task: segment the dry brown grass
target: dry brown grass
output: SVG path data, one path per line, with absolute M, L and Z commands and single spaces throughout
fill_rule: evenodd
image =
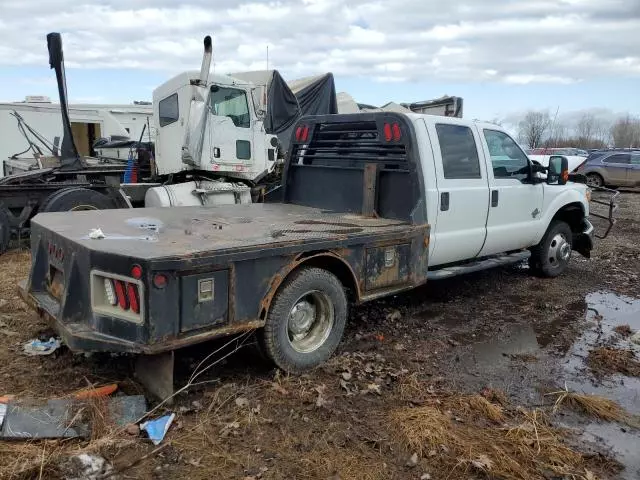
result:
M 627 338 L 633 334 L 631 327 L 627 324 L 624 325 L 620 325 L 615 327 L 613 330 L 617 333 L 623 337 Z
M 391 414 L 391 425 L 399 431 L 402 443 L 410 450 L 422 456 L 436 452 L 435 460 L 442 463 L 452 471 L 451 478 L 458 478 L 462 472 L 484 472 L 492 478 L 508 480 L 543 479 L 548 472 L 580 478 L 584 476 L 585 456 L 565 444 L 566 432 L 553 427 L 540 410 L 529 411 L 521 409 L 508 413 L 499 411 L 507 425 L 486 424 L 482 425 L 472 422 L 476 415 L 483 414 L 488 417 L 498 413 L 483 402 L 477 401 L 477 397 L 460 397 L 453 396 L 440 403 L 414 408 L 400 408 Z M 448 408 L 457 404 L 459 408 L 449 412 Z
M 572 392 L 566 389 L 548 394 L 557 396 L 554 407 L 554 412 L 563 406 L 566 406 L 577 411 L 605 421 L 623 421 L 629 417 L 625 410 L 615 402 L 600 396 L 594 395 L 589 395 Z
M 485 418 L 493 422 L 499 423 L 504 421 L 505 419 L 502 406 L 492 403 L 483 396 L 476 394 L 477 395 L 455 396 L 448 403 L 457 406 L 466 416 Z
M 487 387 L 481 391 L 481 395 L 485 398 L 490 402 L 495 403 L 502 406 L 508 406 L 509 402 L 506 394 L 501 390 L 496 389 Z
M 612 373 L 619 373 L 630 376 L 640 376 L 640 362 L 636 359 L 633 351 L 621 349 L 604 347 L 591 350 L 587 358 L 587 362 L 594 372 L 601 374 Z

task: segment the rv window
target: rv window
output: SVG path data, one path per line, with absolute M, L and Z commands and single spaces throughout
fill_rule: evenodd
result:
M 246 93 L 242 90 L 224 87 L 219 87 L 216 91 L 212 91 L 211 96 L 211 108 L 214 115 L 230 117 L 236 127 L 250 128 L 250 117 Z
M 178 97 L 177 92 L 159 102 L 159 120 L 160 128 L 176 122 L 179 118 Z

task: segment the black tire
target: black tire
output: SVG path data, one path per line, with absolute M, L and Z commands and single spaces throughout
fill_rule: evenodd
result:
M 261 342 L 267 355 L 279 367 L 289 373 L 301 373 L 320 365 L 332 355 L 340 342 L 344 331 L 348 312 L 347 296 L 341 282 L 330 272 L 317 268 L 303 268 L 286 280 L 274 297 L 262 334 Z M 307 335 L 297 339 L 290 327 L 290 316 L 295 307 L 298 314 L 298 324 L 291 317 L 292 329 L 299 328 L 306 318 L 313 316 L 313 321 L 306 333 L 302 332 L 297 335 Z M 333 313 L 333 321 L 326 327 L 325 322 L 318 320 L 317 312 L 324 312 L 327 319 L 331 309 Z M 305 311 L 314 313 L 305 315 Z
M 114 202 L 108 197 L 98 192 L 86 188 L 74 187 L 63 189 L 51 195 L 40 208 L 39 212 L 55 212 L 85 210 L 100 210 L 116 208 Z
M 0 254 L 5 253 L 8 249 L 10 244 L 11 234 L 11 225 L 9 217 L 6 213 L 3 206 L 0 210 Z
M 603 178 L 600 174 L 596 173 L 590 173 L 586 175 L 587 179 L 587 185 L 590 186 L 599 187 L 603 187 L 604 185 L 604 180 Z
M 530 267 L 533 272 L 540 276 L 552 278 L 562 274 L 566 269 L 571 258 L 572 246 L 572 232 L 570 226 L 565 222 L 558 220 L 554 220 L 549 226 L 547 231 L 538 245 L 531 249 Z

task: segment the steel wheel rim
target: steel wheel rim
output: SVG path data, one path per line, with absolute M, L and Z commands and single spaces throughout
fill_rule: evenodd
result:
M 292 348 L 299 353 L 309 353 L 314 351 L 324 344 L 331 332 L 335 321 L 335 313 L 333 304 L 326 293 L 319 291 L 310 291 L 299 297 L 290 310 L 287 320 L 287 337 Z
M 598 177 L 594 175 L 588 175 L 587 178 L 587 185 L 590 186 L 600 186 L 600 182 Z
M 548 256 L 549 262 L 554 268 L 564 263 L 568 262 L 571 254 L 571 246 L 563 233 L 557 233 L 551 240 L 548 251 Z

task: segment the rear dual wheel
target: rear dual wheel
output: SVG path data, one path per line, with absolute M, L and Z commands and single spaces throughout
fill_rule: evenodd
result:
M 264 352 L 277 366 L 288 372 L 300 373 L 320 365 L 332 355 L 342 338 L 347 318 L 348 306 L 346 293 L 340 281 L 328 271 L 317 268 L 302 268 L 288 279 L 274 296 L 264 329 L 260 334 L 260 342 Z
M 112 209 L 116 207 L 113 201 L 105 195 L 99 192 L 90 189 L 79 187 L 69 187 L 53 193 L 44 203 L 39 210 L 41 212 L 52 212 L 75 211 Z

